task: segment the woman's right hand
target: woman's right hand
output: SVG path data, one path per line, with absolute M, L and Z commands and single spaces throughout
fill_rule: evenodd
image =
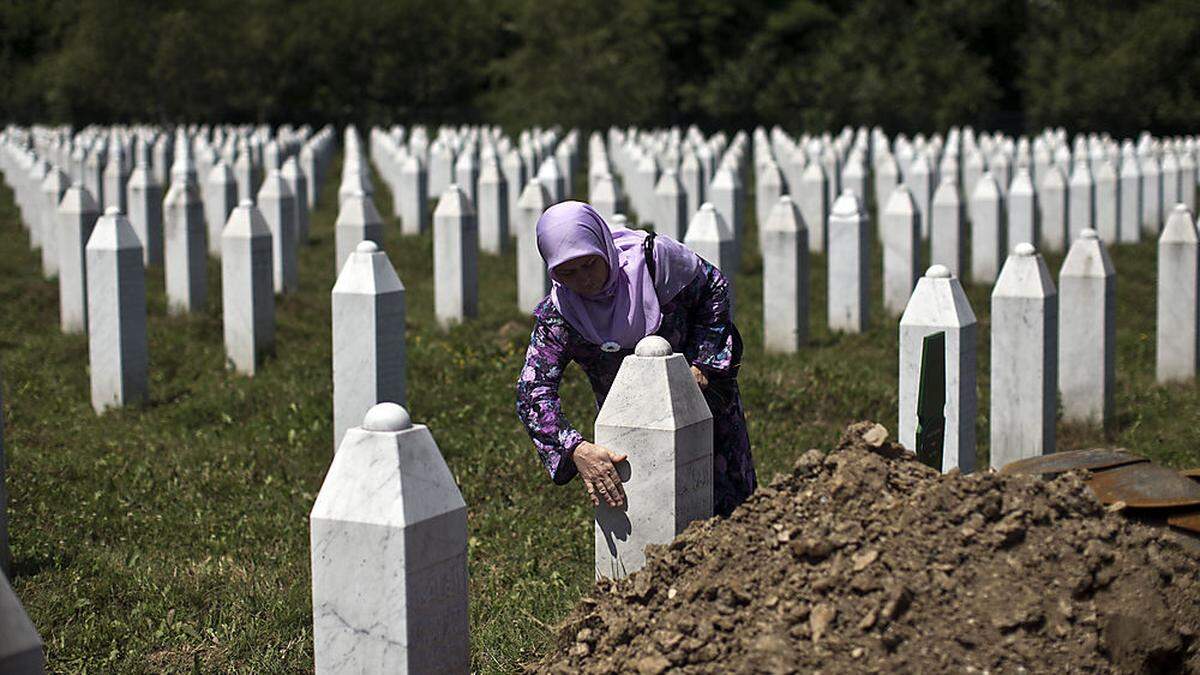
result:
M 622 482 L 614 465 L 627 459 L 627 454 L 619 454 L 601 446 L 583 440 L 574 450 L 573 459 L 594 507 L 599 505 L 602 496 L 610 507 L 617 508 L 624 506 L 625 498 Z

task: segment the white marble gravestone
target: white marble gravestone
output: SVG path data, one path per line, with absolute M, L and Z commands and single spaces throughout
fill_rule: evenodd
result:
M 124 155 L 119 145 L 115 143 L 110 143 L 107 155 L 107 161 L 103 171 L 104 188 L 103 186 L 104 201 L 102 208 L 106 209 L 110 206 L 116 206 L 120 212 L 125 213 L 127 209 L 127 196 L 126 189 L 128 177 Z
M 595 422 L 595 444 L 629 456 L 617 468 L 627 500 L 622 508 L 613 508 L 603 501 L 595 509 L 595 577 L 623 578 L 645 566 L 645 545 L 670 543 L 692 520 L 711 518 L 714 507 L 712 479 L 712 415 L 683 355 L 673 354 L 670 344 L 660 336 L 648 336 L 639 342 L 633 355 L 625 357 Z
M 344 264 L 332 291 L 333 352 L 334 446 L 335 452 L 348 429 L 354 426 L 371 407 L 383 401 L 406 405 L 406 364 L 405 289 L 385 254 L 374 241 L 361 241 Z
M 434 213 L 434 285 L 435 315 L 440 326 L 445 328 L 478 315 L 478 228 L 473 205 L 457 185 L 451 183 L 441 197 Z
M 912 195 L 919 219 L 921 236 L 928 239 L 930 231 L 930 206 L 934 189 L 933 178 L 933 168 L 924 152 L 920 152 L 915 156 L 910 165 L 906 182 Z
M 535 177 L 527 182 L 518 202 L 519 219 L 516 225 L 517 233 L 517 273 L 518 307 L 524 313 L 531 314 L 550 291 L 551 281 L 544 261 L 537 246 L 536 233 L 536 224 L 544 211 L 551 205 L 551 195 L 539 179 Z
M 145 266 L 159 266 L 163 264 L 164 248 L 163 184 L 157 180 L 144 147 L 135 154 L 135 164 L 126 186 L 129 220 L 143 247 L 143 262 Z
M 1158 159 L 1154 154 L 1150 153 L 1140 159 L 1140 168 L 1142 176 L 1142 232 L 1148 235 L 1157 237 L 1163 224 L 1164 206 L 1162 202 L 1162 175 L 1161 166 Z
M 43 200 L 43 223 L 41 247 L 41 257 L 43 277 L 48 280 L 57 276 L 59 259 L 58 250 L 58 227 L 59 223 L 58 208 L 60 201 L 71 183 L 70 178 L 61 170 L 55 166 L 51 166 L 41 184 Z
M 486 156 L 483 160 L 478 179 L 478 192 L 477 207 L 479 226 L 480 248 L 486 253 L 499 255 L 507 248 L 509 240 L 509 220 L 508 189 L 505 177 L 495 156 Z
M 611 174 L 605 173 L 598 176 L 593 184 L 589 202 L 605 221 L 611 223 L 612 218 L 617 214 L 623 212 L 624 206 L 623 202 L 620 198 L 619 189 L 615 179 Z
M 382 247 L 384 239 L 384 228 L 382 219 L 371 197 L 360 190 L 352 192 L 340 205 L 335 223 L 335 259 L 336 263 L 335 271 L 340 272 L 345 263 L 361 242 L 370 240 Z
M 1005 211 L 1007 216 L 1006 241 L 1017 242 L 1040 242 L 1038 216 L 1037 195 L 1031 175 L 1026 167 L 1019 167 L 1013 178 L 1007 193 L 1007 200 L 1005 204 Z
M 829 206 L 826 200 L 828 180 L 820 162 L 813 161 L 808 164 L 801 175 L 798 187 L 791 194 L 803 217 L 808 234 L 809 253 L 824 254 L 826 245 L 826 220 Z
M 221 257 L 222 232 L 233 210 L 237 204 L 237 187 L 233 173 L 223 161 L 218 160 L 209 172 L 207 179 L 207 188 L 203 194 L 205 218 L 207 224 L 209 253 L 217 257 Z
M 117 206 L 110 206 L 104 215 L 98 219 L 86 246 L 89 359 L 92 405 L 95 412 L 102 413 L 109 408 L 148 402 L 148 350 L 145 278 L 141 243 L 128 220 Z
M 722 165 L 716 172 L 707 192 L 709 201 L 720 215 L 728 227 L 732 236 L 732 253 L 727 264 L 728 268 L 721 268 L 729 275 L 735 274 L 739 268 L 743 224 L 742 220 L 743 202 L 743 186 L 734 167 Z M 685 238 L 689 235 L 690 231 L 685 234 Z M 693 220 L 697 214 L 692 214 Z
M 310 228 L 310 217 L 307 194 L 310 188 L 306 177 L 299 167 L 294 157 L 289 157 L 283 162 L 280 175 L 288 185 L 295 199 L 294 217 L 297 246 L 308 243 Z
M 881 227 L 883 251 L 883 282 L 884 310 L 890 316 L 901 316 L 911 295 L 920 272 L 920 227 L 915 204 L 906 186 L 901 184 L 894 190 L 881 215 Z
M 7 675 L 41 675 L 44 671 L 43 643 L 36 629 L 12 589 L 5 572 L 0 571 L 0 673 Z
M 264 357 L 274 350 L 275 308 L 271 232 L 264 218 L 252 200 L 244 199 L 232 212 L 222 234 L 222 290 L 224 341 L 228 367 L 239 373 L 252 376 L 257 373 Z
M 930 210 L 930 262 L 935 265 L 943 265 L 956 277 L 962 274 L 965 268 L 966 228 L 965 210 L 959 194 L 958 180 L 952 175 L 944 175 L 934 193 Z
M 969 209 L 971 224 L 971 244 L 970 248 L 971 268 L 971 282 L 982 284 L 991 284 L 995 282 L 1004 255 L 1006 238 L 1004 228 L 1004 202 L 999 185 L 990 172 L 985 172 L 975 183 L 975 189 L 969 201 Z
M 1040 185 L 1037 200 L 1040 218 L 1041 241 L 1046 251 L 1057 253 L 1064 251 L 1067 245 L 1067 226 L 1069 207 L 1067 180 L 1061 169 L 1056 165 L 1052 164 L 1045 169 L 1044 175 L 1039 175 Z
M 766 225 L 781 196 L 789 193 L 782 173 L 774 161 L 768 157 L 759 169 L 755 186 L 755 214 L 759 237 L 760 250 L 763 250 L 763 237 Z
M 1059 390 L 1064 421 L 1103 426 L 1112 420 L 1115 382 L 1115 347 L 1116 277 L 1114 268 L 1103 241 L 1095 230 L 1086 229 L 1072 245 L 1060 271 L 1059 288 Z
M 764 345 L 767 352 L 794 353 L 807 342 L 809 330 L 809 296 L 810 276 L 807 232 L 803 218 L 790 197 L 786 195 L 779 197 L 776 205 L 762 225 Z
M 722 271 L 728 282 L 730 308 L 732 313 L 734 305 L 734 262 L 735 252 L 733 231 L 713 204 L 705 202 L 693 217 L 688 225 L 687 234 L 683 243 L 698 255 Z
M 876 157 L 874 167 L 874 204 L 877 214 L 881 214 L 891 196 L 899 184 L 900 169 L 894 157 L 886 151 Z M 882 228 L 883 222 L 880 216 L 878 226 Z M 863 200 L 863 208 L 867 209 L 865 196 Z M 882 240 L 882 229 L 879 238 Z
M 547 156 L 543 160 L 537 172 L 536 176 L 542 183 L 551 197 L 552 203 L 557 203 L 564 200 L 565 188 L 562 175 L 559 170 L 557 163 L 552 156 Z M 652 214 L 647 210 L 645 217 L 650 218 Z
M 1192 215 L 1182 204 L 1174 207 L 1158 241 L 1156 377 L 1160 383 L 1193 381 L 1200 363 L 1200 239 Z
M 461 153 L 456 157 L 454 171 L 455 181 L 473 203 L 477 203 L 477 185 L 479 170 L 473 151 L 468 150 Z
M 361 426 L 348 430 L 332 461 L 310 515 L 315 673 L 467 673 L 470 665 L 467 559 L 467 507 L 427 426 L 412 423 L 407 411 L 392 402 L 371 407 Z
M 1119 175 L 1120 208 L 1118 221 L 1119 225 L 1119 241 L 1123 243 L 1139 243 L 1141 234 L 1142 200 L 1142 179 L 1140 167 L 1135 155 L 1130 153 L 1122 158 Z
M 1116 170 L 1110 161 L 1104 160 L 1099 165 L 1093 177 L 1095 194 L 1094 206 L 1095 230 L 1101 240 L 1110 245 L 1116 244 L 1120 240 L 1121 193 Z
M 991 362 L 990 467 L 998 469 L 1016 460 L 1053 453 L 1055 449 L 1055 435 L 1058 351 L 1058 299 L 1054 283 L 1042 257 L 1030 243 L 1021 242 L 1007 259 L 992 292 L 991 327 Z
M 58 227 L 57 236 L 59 293 L 60 301 L 60 325 L 64 333 L 84 334 L 87 329 L 87 308 L 86 245 L 99 214 L 98 207 L 92 196 L 82 185 L 74 184 L 67 189 L 58 207 Z
M 511 148 L 504 156 L 501 166 L 503 172 L 507 193 L 509 233 L 511 237 L 516 237 L 515 224 L 519 218 L 518 207 L 517 203 L 524 189 L 525 184 L 529 178 L 519 152 L 516 148 Z
M 941 470 L 945 472 L 956 468 L 965 473 L 976 468 L 976 445 L 975 422 L 977 410 L 977 321 L 966 295 L 958 279 L 943 265 L 933 265 L 919 281 L 900 320 L 899 339 L 899 424 L 900 442 L 911 450 L 916 450 L 921 362 L 924 337 L 937 332 L 945 331 L 945 418 L 943 454 Z
M 427 203 L 428 185 L 428 174 L 424 164 L 418 155 L 412 154 L 403 162 L 399 185 L 400 217 L 402 234 L 407 235 L 421 234 L 427 230 L 430 224 L 430 217 Z
M 267 174 L 258 193 L 256 203 L 271 232 L 273 245 L 274 289 L 277 294 L 291 293 L 298 289 L 298 250 L 294 211 L 296 207 L 296 199 L 287 183 L 277 170 L 271 170 Z M 365 193 L 364 189 L 358 189 L 351 194 Z M 342 195 L 339 190 L 339 210 Z
M 654 196 L 656 209 L 654 222 L 656 233 L 663 234 L 679 241 L 684 238 L 688 216 L 686 212 L 686 196 L 675 169 L 667 167 L 662 173 L 655 188 Z
M 827 316 L 830 330 L 851 333 L 860 333 L 866 330 L 869 316 L 871 241 L 873 235 L 865 209 L 857 194 L 847 190 L 835 201 L 828 221 L 827 290 Z
M 164 252 L 165 284 L 169 313 L 176 314 L 200 311 L 207 300 L 207 233 L 202 203 L 197 184 L 195 168 L 187 149 L 177 153 L 176 161 L 171 169 L 171 184 L 164 199 Z

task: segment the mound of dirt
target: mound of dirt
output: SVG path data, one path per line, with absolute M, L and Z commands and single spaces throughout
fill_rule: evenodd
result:
M 986 473 L 943 475 L 916 462 L 901 446 L 885 442 L 886 429 L 866 421 L 851 426 L 834 452 L 807 451 L 795 464 L 794 471 L 758 491 L 729 518 L 695 522 L 667 546 L 650 546 L 646 568 L 617 583 L 602 579 L 560 626 L 558 647 L 527 670 L 554 673 L 662 673 L 923 672 L 1200 672 L 1200 561 L 1176 534 L 1105 511 L 1075 473 L 1051 480 Z

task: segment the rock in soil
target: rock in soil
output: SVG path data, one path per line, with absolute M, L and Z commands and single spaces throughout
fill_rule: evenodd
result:
M 859 422 L 847 429 L 839 446 L 827 455 L 812 449 L 799 458 L 792 473 L 761 488 L 729 517 L 694 522 L 669 545 L 648 547 L 646 568 L 619 582 L 601 580 L 560 625 L 556 648 L 525 669 L 545 673 L 620 673 L 967 672 L 1200 672 L 1200 560 L 1176 535 L 1104 510 L 1075 473 L 1048 479 L 987 473 L 941 475 L 919 463 L 874 423 Z

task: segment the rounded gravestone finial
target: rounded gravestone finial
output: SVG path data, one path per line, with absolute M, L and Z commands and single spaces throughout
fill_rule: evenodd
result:
M 715 206 L 710 202 L 704 202 L 700 207 L 700 211 L 715 211 Z
M 635 355 L 643 357 L 661 357 L 670 356 L 673 352 L 671 345 L 665 338 L 655 335 L 643 337 L 635 347 Z
M 362 426 L 363 430 L 379 432 L 396 432 L 412 428 L 412 420 L 407 410 L 398 404 L 390 402 L 378 403 L 370 409 L 365 416 Z
M 1036 248 L 1030 243 L 1026 242 L 1022 242 L 1017 244 L 1014 250 L 1015 254 L 1019 256 L 1032 256 L 1036 254 Z
M 369 240 L 365 240 L 357 244 L 356 248 L 356 252 L 370 254 L 378 252 L 380 249 L 376 242 Z
M 366 195 L 365 191 L 360 188 L 355 188 L 350 191 L 349 196 L 354 198 L 361 199 L 365 199 Z
M 1183 214 L 1188 213 L 1188 208 L 1186 204 L 1182 203 L 1176 203 L 1172 210 L 1173 214 Z
M 858 199 L 853 190 L 846 188 L 842 193 L 835 201 L 832 210 L 832 215 L 842 218 L 850 218 L 856 216 L 859 210 L 858 205 Z
M 950 278 L 951 276 L 950 270 L 944 265 L 936 264 L 928 268 L 925 276 L 931 278 Z
M 1099 238 L 1096 230 L 1089 228 L 1085 228 L 1080 232 L 1079 239 L 1094 240 Z
M 246 208 L 253 207 L 254 203 L 252 199 L 246 198 L 242 198 L 239 203 L 239 207 Z
M 779 204 L 791 205 L 793 200 L 789 195 L 782 195 L 779 199 Z
M 119 207 L 115 205 L 111 205 L 105 209 L 105 216 L 115 216 L 120 215 L 121 212 Z

